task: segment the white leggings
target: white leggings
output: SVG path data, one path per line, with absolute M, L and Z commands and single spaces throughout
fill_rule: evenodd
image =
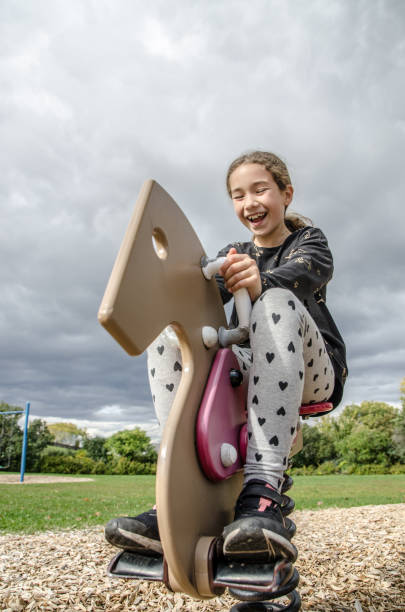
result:
M 244 470 L 245 482 L 254 479 L 264 480 L 280 491 L 299 417 L 299 409 L 302 403 L 306 404 L 325 401 L 331 396 L 334 388 L 334 371 L 322 337 L 314 321 L 304 306 L 293 293 L 285 289 L 273 288 L 263 293 L 255 303 L 252 310 L 250 332 L 250 349 L 234 346 L 233 350 L 239 362 L 242 373 L 249 376 L 249 383 L 247 403 L 248 417 L 248 441 L 247 458 Z M 180 351 L 173 332 L 168 328 L 148 347 L 148 366 L 149 380 L 157 416 L 162 428 L 166 420 L 180 381 L 182 368 Z

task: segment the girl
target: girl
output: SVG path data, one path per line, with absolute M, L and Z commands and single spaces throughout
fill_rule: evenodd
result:
M 303 217 L 286 213 L 293 197 L 293 189 L 286 165 L 273 153 L 256 151 L 237 158 L 229 167 L 226 183 L 237 217 L 252 233 L 251 241 L 232 243 L 219 252 L 218 256 L 227 256 L 217 279 L 223 302 L 228 302 L 239 288 L 247 288 L 253 305 L 249 342 L 233 348 L 243 371 L 249 372 L 248 409 L 248 445 L 243 488 L 236 505 L 234 521 L 223 530 L 224 554 L 230 558 L 268 562 L 279 555 L 294 556 L 294 548 L 290 541 L 294 532 L 281 513 L 281 490 L 289 454 L 298 422 L 300 405 L 330 400 L 335 407 L 341 400 L 346 374 L 345 345 L 326 307 L 326 286 L 333 274 L 333 260 L 324 234 Z M 148 349 L 149 378 L 158 418 L 164 424 L 181 377 L 181 361 L 180 352 L 168 328 Z M 154 546 L 159 537 L 155 510 L 136 517 L 123 517 L 110 521 L 106 527 L 107 540 L 117 546 L 131 550 L 145 550 L 148 541 Z M 230 321 L 237 326 L 235 308 Z M 126 538 L 122 530 L 131 536 Z

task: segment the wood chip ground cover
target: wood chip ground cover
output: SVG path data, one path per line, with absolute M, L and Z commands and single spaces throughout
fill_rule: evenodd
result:
M 32 535 L 0 535 L 0 610 L 6 612 L 51 612 L 55 610 L 71 612 L 183 611 L 208 612 L 230 609 L 235 600 L 227 594 L 211 600 L 197 601 L 182 594 L 168 592 L 163 585 L 138 581 L 122 581 L 106 577 L 106 566 L 116 550 L 104 541 L 102 526 L 85 530 L 45 532 Z M 297 535 L 293 539 L 299 551 L 299 558 L 296 564 L 301 576 L 299 590 L 303 600 L 303 610 L 326 612 L 366 611 L 371 612 L 403 612 L 405 608 L 405 504 L 295 512 L 293 517 L 297 525 Z

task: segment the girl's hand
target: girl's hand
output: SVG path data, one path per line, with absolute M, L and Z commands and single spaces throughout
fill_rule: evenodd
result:
M 219 272 L 224 278 L 226 289 L 232 293 L 242 288 L 246 288 L 248 290 L 252 303 L 262 294 L 262 285 L 259 270 L 255 261 L 247 255 L 238 253 L 235 248 L 231 248 L 228 253 L 225 263 L 221 267 Z

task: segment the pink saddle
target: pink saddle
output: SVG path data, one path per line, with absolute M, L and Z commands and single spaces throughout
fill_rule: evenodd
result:
M 246 459 L 247 444 L 248 440 L 246 420 L 246 400 L 247 384 L 243 383 L 238 386 L 232 386 L 230 380 L 230 370 L 239 370 L 238 360 L 230 348 L 218 350 L 213 363 L 198 414 L 196 428 L 196 439 L 198 456 L 202 470 L 209 480 L 216 482 L 228 478 L 243 467 Z M 329 412 L 334 408 L 330 401 L 307 405 L 300 406 L 300 414 L 303 418 L 316 414 Z

